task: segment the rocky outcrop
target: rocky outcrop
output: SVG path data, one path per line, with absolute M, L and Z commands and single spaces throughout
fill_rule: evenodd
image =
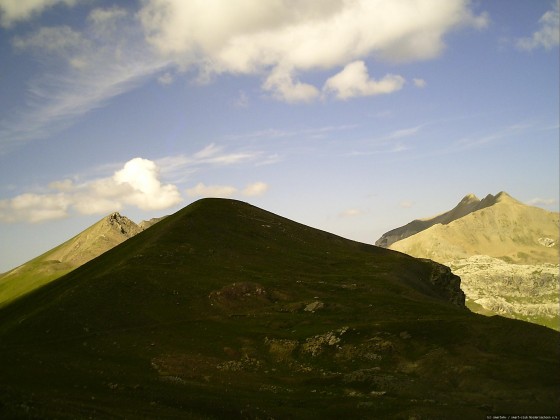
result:
M 545 325 L 558 330 L 560 317 L 559 280 L 559 264 L 538 264 L 530 265 L 510 264 L 498 259 L 483 255 L 477 255 L 468 258 L 452 261 L 447 263 L 455 273 L 461 276 L 463 289 L 468 297 L 467 305 L 473 310 L 479 312 L 487 311 L 512 318 L 530 321 Z
M 422 260 L 431 265 L 431 272 L 428 278 L 429 282 L 434 286 L 440 295 L 453 304 L 462 308 L 466 308 L 465 303 L 465 294 L 461 288 L 461 278 L 453 273 L 449 267 L 427 259 Z
M 115 229 L 127 238 L 129 238 L 141 232 L 143 229 L 138 225 L 131 220 L 126 217 L 121 215 L 117 212 L 114 212 L 105 219 L 108 225 Z

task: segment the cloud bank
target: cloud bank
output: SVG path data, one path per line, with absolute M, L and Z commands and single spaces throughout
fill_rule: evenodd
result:
M 222 185 L 206 185 L 203 183 L 199 183 L 193 187 L 185 191 L 191 197 L 204 197 L 227 198 L 240 195 L 247 197 L 254 197 L 261 196 L 268 191 L 269 187 L 265 182 L 257 182 L 252 184 L 247 185 L 244 189 L 240 190 L 234 186 Z
M 394 93 L 403 88 L 406 80 L 398 74 L 378 74 L 373 78 L 367 68 L 379 60 L 402 62 L 433 59 L 441 54 L 445 47 L 444 38 L 451 31 L 464 27 L 483 28 L 489 23 L 486 15 L 473 13 L 469 0 L 354 0 L 270 0 L 207 1 L 185 0 L 144 0 L 137 11 L 118 7 L 92 9 L 81 26 L 34 26 L 31 31 L 12 38 L 12 45 L 18 52 L 36 55 L 41 72 L 30 83 L 22 109 L 0 119 L 0 153 L 23 141 L 47 137 L 62 130 L 85 114 L 150 79 L 158 80 L 162 88 L 174 82 L 181 74 L 196 75 L 196 81 L 207 83 L 224 74 L 253 76 L 261 79 L 261 89 L 272 98 L 289 103 L 308 103 L 327 98 L 346 100 L 352 97 Z M 37 15 L 48 8 L 60 4 L 73 5 L 79 0 L 0 0 L 1 24 L 12 25 Z M 312 72 L 326 78 L 323 82 L 306 80 Z
M 444 35 L 455 28 L 467 26 L 481 28 L 487 26 L 488 18 L 484 14 L 477 16 L 469 9 L 469 2 L 465 0 L 450 0 L 443 2 L 436 0 L 359 0 L 355 1 L 323 0 L 318 8 L 315 0 L 277 0 L 264 3 L 259 0 L 242 0 L 232 3 L 226 0 L 207 2 L 176 0 L 148 0 L 139 14 L 148 41 L 162 55 L 185 69 L 194 66 L 199 69 L 201 79 L 206 80 L 223 73 L 260 75 L 265 78 L 261 87 L 278 99 L 290 102 L 309 102 L 319 96 L 319 89 L 311 84 L 300 81 L 298 75 L 311 70 L 327 70 L 343 66 L 355 66 L 345 69 L 347 78 L 353 78 L 358 87 L 350 90 L 360 95 L 394 91 L 403 82 L 396 76 L 386 75 L 378 83 L 364 78 L 364 70 L 355 62 L 368 56 L 397 62 L 432 59 L 444 50 Z M 338 92 L 335 81 L 329 85 Z M 348 81 L 345 86 L 348 93 Z
M 48 187 L 50 192 L 42 194 L 22 194 L 11 199 L 0 200 L 0 221 L 9 223 L 18 222 L 27 222 L 34 223 L 67 217 L 71 209 L 81 214 L 103 214 L 122 209 L 126 206 L 132 206 L 144 210 L 159 210 L 169 208 L 182 202 L 182 198 L 177 187 L 171 184 L 162 184 L 159 178 L 159 168 L 153 161 L 140 158 L 134 158 L 127 163 L 110 177 L 95 180 L 81 184 L 76 184 L 71 180 L 64 180 L 50 183 Z

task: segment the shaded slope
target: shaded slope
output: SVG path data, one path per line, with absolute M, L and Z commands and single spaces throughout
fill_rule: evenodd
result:
M 0 275 L 0 306 L 71 271 L 142 231 L 143 229 L 126 217 L 122 216 L 118 213 L 112 213 L 57 247 L 12 270 Z
M 354 242 L 289 221 L 238 201 L 209 199 L 196 202 L 63 277 L 0 310 L 0 416 L 21 415 L 62 418 L 119 416 L 133 418 L 321 418 L 343 415 L 374 418 L 446 418 L 459 411 L 463 418 L 479 418 L 483 414 L 502 411 L 552 413 L 558 410 L 557 386 L 558 334 L 544 328 L 505 319 L 487 319 L 470 313 L 462 307 L 458 279 L 442 266 L 388 250 Z M 537 353 L 531 345 L 542 342 Z
M 522 204 L 505 193 L 500 193 L 491 201 L 491 205 L 468 214 L 445 225 L 437 224 L 414 235 L 392 244 L 390 248 L 418 257 L 429 258 L 442 263 L 475 255 L 486 255 L 510 262 L 524 264 L 547 263 L 558 264 L 559 215 L 539 208 Z

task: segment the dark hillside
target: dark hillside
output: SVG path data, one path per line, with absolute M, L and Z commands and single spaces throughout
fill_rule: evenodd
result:
M 446 418 L 459 411 L 463 418 L 479 418 L 492 413 L 557 413 L 558 407 L 559 334 L 545 328 L 497 317 L 485 318 L 466 311 L 458 279 L 443 266 L 400 253 L 354 242 L 305 226 L 234 200 L 204 199 L 189 206 L 61 278 L 0 309 L 0 418 L 20 417 L 41 418 L 322 418 L 345 414 L 360 418 Z

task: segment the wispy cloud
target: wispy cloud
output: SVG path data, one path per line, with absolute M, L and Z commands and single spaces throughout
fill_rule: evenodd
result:
M 200 150 L 190 155 L 183 154 L 165 157 L 155 160 L 166 178 L 171 179 L 178 183 L 184 182 L 194 173 L 206 166 L 222 166 L 253 162 L 256 164 L 262 163 L 270 158 L 265 156 L 262 151 L 241 151 L 229 152 L 222 146 L 211 143 Z
M 28 20 L 39 15 L 48 8 L 59 5 L 72 6 L 79 2 L 75 0 L 8 0 L 0 1 L 0 24 L 5 27 L 9 27 L 17 23 Z
M 243 189 L 239 189 L 236 187 L 229 185 L 207 185 L 201 182 L 186 190 L 187 195 L 194 198 L 197 197 L 212 197 L 227 198 L 235 196 L 256 197 L 261 196 L 268 191 L 269 187 L 265 182 L 258 182 L 248 185 Z
M 516 45 L 519 49 L 529 51 L 539 48 L 550 49 L 557 47 L 560 43 L 560 0 L 555 0 L 552 5 L 552 8 L 544 14 L 539 20 L 539 29 L 533 33 L 530 37 L 521 38 L 517 41 Z
M 140 85 L 149 77 L 162 71 L 170 63 L 153 54 L 144 43 L 143 34 L 134 21 L 134 17 L 122 9 L 113 8 L 109 9 L 95 9 L 91 12 L 85 29 L 80 32 L 65 26 L 43 27 L 30 34 L 13 38 L 12 44 L 17 51 L 34 54 L 43 68 L 42 75 L 28 82 L 27 97 L 24 108 L 9 115 L 3 115 L 0 121 L 0 153 L 5 152 L 21 142 L 48 137 L 66 127 L 95 108 L 103 106 L 108 100 Z
M 482 147 L 484 146 L 506 138 L 515 136 L 527 131 L 528 129 L 533 128 L 532 124 L 524 123 L 516 123 L 498 129 L 490 133 L 474 136 L 464 137 L 450 144 L 450 151 L 462 151 L 475 148 Z
M 485 14 L 475 15 L 466 0 L 448 0 L 443 7 L 439 0 L 428 0 L 418 4 L 407 2 L 389 2 L 384 13 L 378 13 L 377 1 L 361 0 L 353 2 L 330 1 L 316 8 L 312 1 L 276 2 L 272 5 L 251 1 L 244 2 L 244 7 L 233 6 L 230 1 L 202 2 L 182 0 L 144 0 L 135 12 L 121 7 L 98 8 L 91 11 L 79 30 L 69 26 L 37 27 L 35 31 L 13 39 L 13 48 L 22 53 L 35 54 L 42 74 L 29 82 L 24 107 L 0 119 L 0 154 L 22 142 L 53 135 L 94 109 L 103 106 L 114 97 L 141 85 L 150 77 L 164 85 L 171 84 L 181 72 L 198 73 L 198 80 L 209 81 L 224 74 L 249 75 L 262 79 L 261 89 L 276 99 L 290 103 L 315 101 L 321 97 L 321 90 L 304 79 L 310 71 L 340 71 L 325 82 L 325 90 L 339 99 L 394 92 L 404 87 L 404 79 L 397 75 L 386 75 L 376 80 L 369 75 L 364 60 L 372 56 L 396 62 L 432 59 L 444 51 L 443 39 L 449 31 L 462 27 L 483 27 L 489 22 Z M 73 5 L 82 0 L 35 0 L 28 2 L 5 1 L 0 3 L 2 25 L 9 25 L 31 18 L 56 5 Z M 246 106 L 248 98 L 240 94 L 236 106 Z

